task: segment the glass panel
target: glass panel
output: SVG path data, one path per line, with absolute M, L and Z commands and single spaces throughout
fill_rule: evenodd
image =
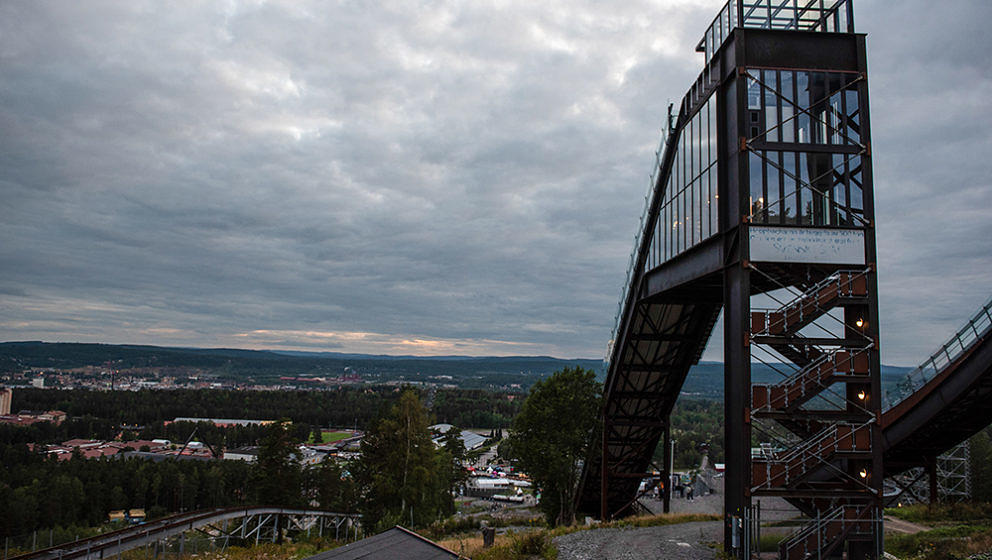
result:
M 793 152 L 785 152 L 782 154 L 784 171 L 783 182 L 783 222 L 787 224 L 794 224 L 798 223 L 797 216 L 796 167 L 795 161 L 796 154 Z
M 679 251 L 679 223 L 678 202 L 677 198 L 673 200 L 671 207 L 672 219 L 672 229 L 671 233 L 672 237 L 671 246 L 671 254 L 673 257 L 678 255 Z
M 679 254 L 685 250 L 687 246 L 686 241 L 686 216 L 685 189 L 683 188 L 680 192 L 676 202 L 677 206 L 678 219 L 677 220 L 678 225 L 677 234 L 677 254 Z
M 718 232 L 718 222 L 719 208 L 717 204 L 717 167 L 713 166 L 713 173 L 709 174 L 710 190 L 710 212 L 711 230 L 714 234 Z
M 716 113 L 716 101 L 707 102 L 709 117 L 709 137 L 710 163 L 715 162 L 717 158 L 717 132 L 716 128 L 717 124 Z
M 710 209 L 709 194 L 709 176 L 712 171 L 708 168 L 701 177 L 700 190 L 700 219 L 702 230 L 702 239 L 707 239 L 712 233 L 709 214 Z
M 697 143 L 698 157 L 700 172 L 708 165 L 706 149 L 707 139 L 707 130 L 705 118 L 705 112 L 702 110 L 696 114 L 695 120 L 697 120 L 696 133 L 698 137 Z
M 780 157 L 780 152 L 767 152 L 766 157 L 769 160 L 765 162 L 766 185 L 767 183 L 766 194 L 767 223 L 779 223 L 781 211 L 780 170 L 776 165 Z
M 811 225 L 813 211 L 809 189 L 810 179 L 810 161 L 807 153 L 798 153 L 799 159 L 798 166 L 800 184 L 797 189 L 797 202 L 801 215 L 800 223 L 803 225 Z
M 860 156 L 854 156 L 849 159 L 850 187 L 850 207 L 852 211 L 862 214 L 864 210 L 862 186 L 863 184 L 862 161 Z
M 748 102 L 748 110 L 761 110 L 761 87 L 757 80 L 749 74 L 747 80 Z
M 779 141 L 779 133 L 777 128 L 778 122 L 778 98 L 775 93 L 778 88 L 778 84 L 776 71 L 772 70 L 763 70 L 764 91 L 765 127 L 766 141 L 773 142 Z
M 687 134 L 687 160 L 688 168 L 687 182 L 693 178 L 697 174 L 696 161 L 695 157 L 697 152 L 694 147 L 695 118 L 690 120 L 689 125 L 684 132 Z
M 826 123 L 827 118 L 826 113 L 828 108 L 826 96 L 827 92 L 827 75 L 822 72 L 810 72 L 809 92 L 811 107 L 811 113 L 813 117 L 811 136 L 811 143 L 826 143 L 828 138 Z
M 692 186 L 690 181 L 683 191 L 682 205 L 684 249 L 687 249 L 693 246 L 692 231 Z
M 849 225 L 849 221 L 846 210 L 847 204 L 847 185 L 845 169 L 845 158 L 843 154 L 833 154 L 832 159 L 833 166 L 832 177 L 834 184 L 834 190 L 833 199 L 835 203 L 833 210 L 836 225 Z
M 696 179 L 689 188 L 689 214 L 691 227 L 690 236 L 690 246 L 695 245 L 700 239 L 697 225 L 697 221 L 699 216 L 698 203 L 698 191 L 700 182 Z
M 858 98 L 858 94 L 856 86 L 852 86 L 845 91 L 845 110 L 847 115 L 846 124 L 847 122 L 846 134 L 849 140 L 854 143 L 860 143 L 860 116 Z
M 766 222 L 763 211 L 765 197 L 763 188 L 764 184 L 762 176 L 763 163 L 761 158 L 756 152 L 749 152 L 749 187 L 750 191 L 749 202 L 749 213 L 755 222 Z
M 831 225 L 830 211 L 833 186 L 831 166 L 832 162 L 831 155 L 826 153 L 809 154 L 811 180 L 813 187 L 811 191 L 812 221 L 813 225 Z
M 800 109 L 808 109 L 810 103 L 809 80 L 809 72 L 797 72 L 796 95 L 797 93 L 797 104 Z M 798 118 L 798 142 L 802 143 L 806 143 L 810 142 L 810 119 L 807 113 L 801 112 Z
M 695 205 L 696 235 L 697 243 L 706 238 L 704 225 L 705 217 L 705 199 L 706 195 L 705 176 L 705 171 L 695 183 L 696 193 Z
M 829 86 L 828 93 L 830 94 L 829 103 L 829 117 L 827 121 L 830 128 L 829 132 L 831 144 L 842 144 L 841 130 L 843 113 L 842 107 L 843 85 L 844 76 L 841 74 L 831 74 L 829 77 Z
M 781 82 L 780 91 L 785 100 L 781 102 L 782 117 L 780 131 L 781 129 L 781 142 L 795 142 L 795 134 L 796 120 L 793 118 L 794 114 L 794 108 L 790 101 L 794 100 L 793 84 L 794 72 L 790 71 L 780 71 Z
M 672 257 L 672 204 L 665 204 L 665 259 L 666 261 Z

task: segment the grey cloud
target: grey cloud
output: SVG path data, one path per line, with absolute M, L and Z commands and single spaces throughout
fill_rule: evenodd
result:
M 478 353 L 526 353 L 594 357 L 605 348 L 666 105 L 680 100 L 702 62 L 692 50 L 720 3 L 701 0 L 660 4 L 646 2 L 489 5 L 478 3 L 389 4 L 376 8 L 360 3 L 250 2 L 162 8 L 157 2 L 105 3 L 6 2 L 0 5 L 0 264 L 5 272 L 0 291 L 0 338 L 328 348 L 363 351 L 359 339 L 307 338 L 302 331 L 377 333 L 376 345 L 421 338 Z M 901 364 L 923 354 L 905 318 L 921 317 L 949 332 L 986 294 L 980 279 L 989 275 L 989 221 L 974 210 L 989 203 L 988 164 L 975 155 L 989 152 L 988 62 L 967 54 L 985 36 L 964 37 L 989 10 L 981 2 L 962 3 L 931 20 L 918 18 L 922 3 L 862 3 L 858 7 L 858 26 L 869 33 L 883 297 L 885 359 Z M 920 301 L 916 279 L 944 287 L 944 296 Z M 940 278 L 923 264 L 937 259 L 958 275 Z M 255 340 L 237 336 L 254 330 L 285 334 Z M 705 357 L 720 356 L 717 337 Z

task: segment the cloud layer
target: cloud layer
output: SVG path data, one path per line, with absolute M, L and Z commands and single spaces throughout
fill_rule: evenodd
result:
M 0 10 L 0 339 L 39 339 L 437 354 L 547 354 L 596 358 L 605 349 L 665 107 L 682 96 L 702 63 L 692 49 L 720 2 L 682 0 L 661 2 L 471 3 L 241 2 L 190 4 L 6 1 Z M 885 360 L 896 363 L 915 362 L 988 296 L 992 223 L 985 215 L 992 197 L 986 154 L 992 149 L 992 75 L 980 27 L 992 14 L 986 3 L 961 1 L 937 13 L 925 2 L 860 2 L 857 24 L 869 37 Z M 716 342 L 706 356 L 719 357 Z

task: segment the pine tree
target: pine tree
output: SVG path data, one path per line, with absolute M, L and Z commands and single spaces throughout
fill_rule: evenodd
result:
M 397 524 L 422 526 L 434 521 L 450 497 L 450 486 L 446 486 L 447 481 L 438 473 L 437 460 L 438 453 L 431 439 L 427 412 L 414 391 L 406 389 L 393 407 L 389 416 L 379 421 L 366 433 L 361 446 L 361 457 L 355 464 L 355 478 L 360 494 L 360 510 L 363 515 L 363 524 L 367 530 L 380 531 Z
M 514 419 L 510 434 L 499 447 L 500 455 L 515 459 L 523 472 L 527 473 L 542 490 L 540 506 L 550 524 L 570 524 L 574 521 L 575 509 L 574 498 L 580 474 L 580 461 L 586 460 L 594 437 L 601 385 L 596 381 L 594 372 L 577 367 L 561 370 L 534 385 L 523 405 L 521 413 Z
M 288 421 L 282 420 L 270 425 L 267 433 L 260 445 L 254 483 L 258 503 L 266 505 L 295 506 L 302 505 L 301 485 L 302 481 L 302 473 L 297 458 L 298 449 L 292 435 Z

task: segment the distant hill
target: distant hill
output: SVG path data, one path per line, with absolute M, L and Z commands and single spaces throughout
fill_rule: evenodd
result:
M 723 362 L 701 362 L 691 368 L 690 372 L 682 389 L 683 396 L 711 399 L 722 399 L 724 390 Z M 783 365 L 779 367 L 777 371 L 768 365 L 757 363 L 751 363 L 751 375 L 753 383 L 772 383 L 782 380 L 783 376 L 781 372 L 786 373 L 790 372 L 790 366 Z M 914 368 L 882 365 L 881 377 L 883 391 L 900 380 Z
M 463 356 L 442 356 L 432 357 L 358 354 L 351 353 L 161 347 L 155 346 L 76 343 L 51 343 L 29 341 L 0 343 L 0 371 L 16 372 L 29 367 L 64 369 L 110 364 L 115 369 L 142 367 L 198 369 L 223 379 L 264 382 L 283 376 L 339 376 L 347 371 L 357 373 L 372 381 L 437 381 L 437 376 L 451 376 L 446 382 L 469 388 L 501 387 L 516 384 L 525 389 L 541 378 L 567 366 L 578 366 L 596 371 L 600 380 L 606 378 L 603 361 L 586 359 L 562 359 L 545 356 L 477 357 Z M 683 396 L 710 399 L 723 399 L 723 364 L 719 362 L 701 362 L 692 368 L 683 387 Z M 768 365 L 754 363 L 752 367 L 752 380 L 758 384 L 781 380 L 783 376 Z M 883 388 L 897 381 L 912 368 L 882 365 Z M 787 372 L 789 368 L 782 366 L 780 371 Z
M 372 381 L 427 381 L 430 377 L 451 376 L 451 382 L 467 388 L 518 385 L 525 389 L 537 380 L 567 366 L 578 366 L 600 372 L 603 366 L 602 360 L 576 359 L 561 359 L 544 356 L 484 357 L 452 356 L 430 357 L 257 350 L 187 348 L 79 343 L 49 343 L 37 341 L 0 343 L 0 371 L 15 372 L 29 367 L 63 369 L 108 365 L 115 369 L 140 368 L 179 368 L 196 369 L 220 378 L 247 381 L 268 382 L 283 376 L 339 376 L 345 373 L 356 373 Z

